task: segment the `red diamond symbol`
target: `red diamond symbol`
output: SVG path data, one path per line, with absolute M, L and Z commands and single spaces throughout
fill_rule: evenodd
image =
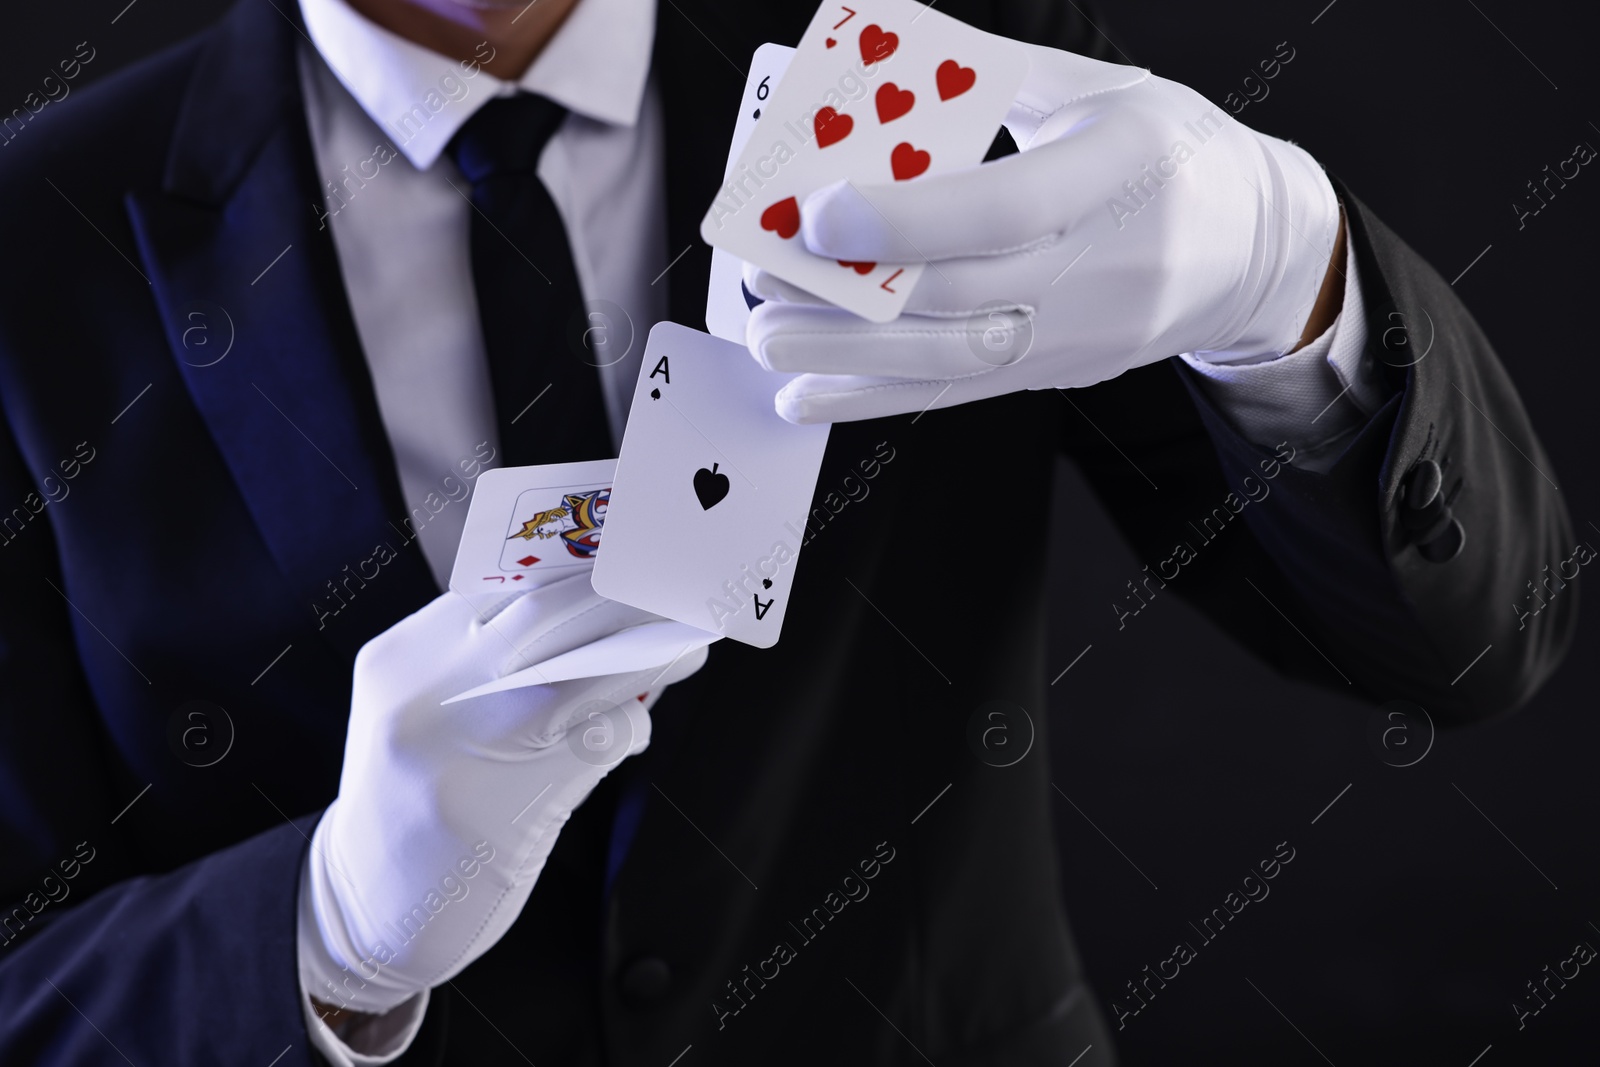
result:
M 512 579 L 513 581 L 522 580 L 524 576 L 519 574 L 513 576 Z
M 516 561 L 520 565 L 526 567 L 531 566 L 539 561 L 540 558 L 530 555 Z

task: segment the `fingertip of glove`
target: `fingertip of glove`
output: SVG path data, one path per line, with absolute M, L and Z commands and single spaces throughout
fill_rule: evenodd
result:
M 810 425 L 830 421 L 824 415 L 816 401 L 801 389 L 796 387 L 800 379 L 796 379 L 780 389 L 774 398 L 774 410 L 783 420 L 796 425 Z
M 823 187 L 808 196 L 803 205 L 801 215 L 801 235 L 807 249 L 816 255 L 848 260 L 870 255 L 881 216 L 862 192 L 846 179 Z
M 746 347 L 752 359 L 765 370 L 773 370 L 767 351 L 769 340 L 764 321 L 767 316 L 762 313 L 761 308 L 756 308 L 748 321 L 746 329 Z
M 784 282 L 765 270 L 748 263 L 743 268 L 742 280 L 745 290 L 756 300 L 756 304 L 750 308 L 752 315 L 766 303 L 771 301 L 784 302 L 789 300 L 791 293 L 787 291 Z

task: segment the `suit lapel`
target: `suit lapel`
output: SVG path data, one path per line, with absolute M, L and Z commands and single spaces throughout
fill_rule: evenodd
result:
M 215 31 L 197 68 L 176 128 L 161 192 L 129 194 L 127 205 L 179 370 L 284 577 L 307 604 L 343 614 L 338 625 L 320 628 L 335 645 L 347 653 L 437 592 L 419 549 L 407 548 L 406 533 L 391 522 L 406 515 L 391 453 L 344 291 L 330 233 L 319 221 L 320 190 L 305 122 L 296 63 L 298 7 L 287 4 L 288 17 L 268 0 L 242 0 Z M 211 344 L 200 350 L 184 342 L 200 307 Z M 341 585 L 369 559 L 381 567 L 381 578 Z M 344 608 L 328 583 L 359 592 Z M 390 546 L 395 558 L 373 560 L 379 544 Z M 231 335 L 233 348 L 218 362 L 222 340 Z

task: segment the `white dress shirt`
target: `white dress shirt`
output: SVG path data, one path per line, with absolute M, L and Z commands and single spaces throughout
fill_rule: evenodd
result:
M 1319 472 L 1328 470 L 1350 438 L 1387 399 L 1376 364 L 1365 352 L 1367 333 L 1354 245 L 1347 235 L 1344 268 L 1345 291 L 1341 310 L 1328 329 L 1305 347 L 1290 355 L 1245 357 L 1226 363 L 1209 362 L 1189 352 L 1180 357 L 1197 377 L 1201 388 L 1246 439 L 1269 450 L 1286 441 L 1295 449 L 1293 466 Z
M 370 22 L 340 0 L 299 0 L 313 48 L 302 47 L 300 73 L 313 149 L 325 199 L 311 208 L 330 226 L 346 291 L 419 545 L 441 589 L 446 586 L 469 502 L 456 473 L 483 441 L 500 447 L 469 257 L 470 189 L 443 150 L 456 131 L 488 100 L 523 88 L 563 104 L 570 112 L 542 155 L 538 170 L 566 225 L 580 285 L 598 330 L 592 333 L 613 440 L 619 443 L 648 328 L 665 317 L 665 287 L 654 284 L 670 262 L 665 244 L 664 151 L 659 100 L 648 78 L 655 19 L 655 0 L 581 0 L 527 72 L 513 84 L 422 48 Z M 1291 356 L 1221 365 L 1184 355 L 1205 390 L 1249 440 L 1268 447 L 1287 439 L 1298 449 L 1297 465 L 1327 462 L 1380 398 L 1361 368 L 1365 331 L 1353 252 L 1347 257 L 1345 301 L 1339 320 L 1314 343 Z M 382 1017 L 337 1035 L 305 1008 L 313 1044 L 338 1067 L 389 1063 L 412 1042 L 427 1007 L 425 992 Z
M 312 207 L 331 229 L 343 281 L 418 542 L 441 589 L 446 586 L 469 503 L 456 472 L 482 441 L 500 447 L 469 258 L 470 189 L 443 150 L 457 130 L 488 100 L 523 88 L 565 105 L 569 114 L 542 154 L 538 170 L 566 226 L 581 290 L 600 316 L 591 335 L 614 442 L 619 442 L 648 327 L 665 317 L 665 288 L 651 283 L 667 265 L 660 107 L 647 82 L 654 35 L 654 4 L 646 0 L 582 0 L 531 66 L 514 84 L 424 49 L 370 22 L 339 0 L 299 0 L 314 50 L 302 48 L 300 69 L 310 135 L 326 202 Z M 311 1041 L 337 1067 L 388 1063 L 401 1054 L 414 1038 L 426 1010 L 427 993 L 339 1037 L 305 1006 Z
M 614 442 L 618 444 L 648 328 L 665 316 L 665 285 L 651 285 L 666 265 L 660 105 L 646 85 L 654 33 L 654 4 L 646 0 L 582 0 L 521 79 L 512 84 L 422 48 L 370 22 L 340 0 L 300 0 L 309 35 L 322 61 L 305 48 L 301 66 L 311 138 L 326 202 L 317 209 L 331 228 L 345 286 L 420 547 L 442 589 L 447 583 L 468 506 L 456 473 L 481 441 L 499 445 L 469 253 L 470 187 L 443 151 L 453 135 L 487 100 L 523 89 L 550 97 L 570 111 L 541 156 L 538 172 L 564 220 L 582 293 L 593 308 L 591 337 Z M 538 420 L 537 403 L 523 417 Z

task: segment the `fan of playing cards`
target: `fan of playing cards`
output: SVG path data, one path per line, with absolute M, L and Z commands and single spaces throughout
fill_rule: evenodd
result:
M 962 168 L 981 162 L 1028 71 L 1028 53 L 1015 42 L 978 31 L 912 0 L 885 0 L 850 6 L 823 4 L 795 50 L 765 44 L 755 54 L 723 189 L 702 220 L 701 236 L 716 249 L 707 321 L 714 334 L 742 343 L 748 309 L 739 290 L 739 259 L 872 321 L 887 322 L 898 316 L 925 265 L 849 262 L 817 257 L 798 238 L 805 224 L 803 203 L 809 194 L 841 180 L 877 184 Z
M 450 583 L 452 590 L 488 606 L 516 592 L 587 567 L 600 595 L 665 617 L 541 663 L 454 698 L 665 662 L 725 636 L 761 648 L 776 644 L 794 585 L 803 532 L 830 427 L 787 423 L 773 409 L 773 393 L 791 378 L 761 369 L 743 347 L 750 306 L 740 279 L 744 261 L 865 318 L 883 323 L 898 316 L 924 265 L 837 261 L 810 254 L 802 240 L 806 196 L 837 181 L 888 182 L 980 163 L 1027 72 L 1027 53 L 1013 42 L 980 32 L 911 0 L 857 0 L 856 7 L 824 3 L 795 49 L 767 43 L 755 52 L 734 132 L 724 186 L 702 222 L 702 237 L 715 248 L 706 317 L 713 336 L 664 322 L 650 331 L 618 459 L 494 470 L 480 476 Z

